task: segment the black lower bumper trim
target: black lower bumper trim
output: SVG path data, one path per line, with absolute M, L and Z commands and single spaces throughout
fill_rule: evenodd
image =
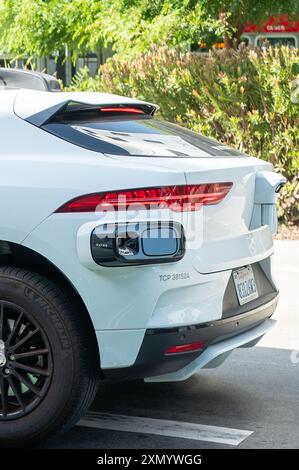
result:
M 211 322 L 174 328 L 152 329 L 147 330 L 137 358 L 133 366 L 124 368 L 114 369 L 105 369 L 103 372 L 105 377 L 118 380 L 151 377 L 178 371 L 196 358 L 210 345 L 238 335 L 253 328 L 272 316 L 275 310 L 278 300 L 278 295 L 266 304 L 248 312 L 232 317 Z M 165 355 L 166 350 L 172 346 L 196 342 L 201 340 L 204 344 L 204 349 L 200 351 L 169 355 Z

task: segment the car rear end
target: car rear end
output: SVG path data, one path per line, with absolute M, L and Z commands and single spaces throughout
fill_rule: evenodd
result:
M 83 300 L 91 317 L 98 341 L 103 375 L 108 378 L 142 377 L 149 381 L 184 380 L 202 367 L 218 365 L 234 348 L 253 345 L 274 325 L 272 317 L 278 300 L 278 291 L 271 273 L 272 235 L 276 229 L 276 198 L 284 179 L 275 173 L 270 164 L 240 153 L 215 141 L 155 118 L 156 107 L 150 104 L 106 95 L 87 96 L 59 93 L 54 106 L 28 112 L 24 98 L 15 111 L 38 137 L 47 150 L 44 162 L 36 164 L 39 179 L 45 168 L 50 168 L 52 157 L 59 147 L 63 158 L 59 163 L 56 184 L 50 183 L 55 196 L 48 205 L 48 214 L 23 241 L 24 245 L 42 254 L 67 276 Z M 65 191 L 61 190 L 65 180 Z

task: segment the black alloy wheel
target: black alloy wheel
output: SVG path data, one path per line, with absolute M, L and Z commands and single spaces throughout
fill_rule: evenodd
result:
M 65 432 L 75 425 L 86 412 L 91 404 L 97 391 L 100 377 L 100 359 L 95 332 L 87 311 L 79 304 L 75 293 L 37 273 L 13 266 L 0 266 L 0 447 L 31 446 L 41 441 Z
M 47 338 L 41 326 L 37 324 L 30 314 L 14 303 L 0 300 L 0 421 L 4 421 L 21 417 L 32 411 L 43 400 L 47 393 L 53 372 L 52 355 L 50 346 Z

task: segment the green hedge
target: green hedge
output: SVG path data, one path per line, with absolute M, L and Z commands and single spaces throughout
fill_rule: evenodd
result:
M 116 56 L 100 68 L 99 75 L 92 80 L 84 69 L 73 81 L 70 89 L 104 91 L 136 97 L 158 103 L 161 108 L 160 114 L 168 120 L 175 121 L 204 134 L 210 136 L 259 158 L 272 162 L 276 170 L 282 172 L 289 180 L 280 197 L 279 214 L 281 222 L 299 224 L 299 105 L 291 101 L 292 81 L 299 77 L 299 51 L 283 47 L 264 51 L 250 50 L 246 48 L 239 51 L 234 50 L 217 52 L 205 56 L 194 53 L 185 53 L 171 49 L 154 49 L 149 53 L 128 62 Z

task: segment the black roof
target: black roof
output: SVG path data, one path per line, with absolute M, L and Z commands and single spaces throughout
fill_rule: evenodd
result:
M 43 91 L 57 92 L 61 91 L 61 87 L 59 81 L 54 77 L 50 75 L 43 73 L 32 71 L 20 69 L 10 68 L 0 68 L 0 89 L 19 89 L 21 88 L 38 90 Z

